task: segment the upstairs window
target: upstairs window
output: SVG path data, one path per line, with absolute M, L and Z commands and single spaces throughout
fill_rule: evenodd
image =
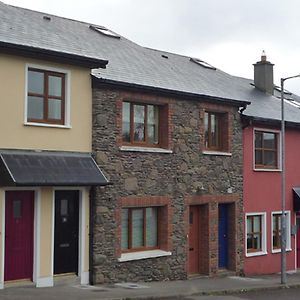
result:
M 226 113 L 205 112 L 204 120 L 205 132 L 205 148 L 209 150 L 218 151 L 227 151 L 226 146 L 229 142 L 225 139 L 228 139 L 228 124 L 226 121 Z
M 124 144 L 131 144 L 143 146 L 158 146 L 160 142 L 160 127 L 159 121 L 160 117 L 161 107 L 155 105 L 134 103 L 128 102 L 123 102 L 122 111 L 122 140 Z
M 27 83 L 28 81 L 27 90 L 27 122 L 40 123 L 64 125 L 65 121 L 65 74 L 61 73 L 30 68 L 28 70 Z
M 279 134 L 275 132 L 259 131 L 255 130 L 255 168 L 258 169 L 278 169 L 279 165 L 278 164 L 278 136 Z

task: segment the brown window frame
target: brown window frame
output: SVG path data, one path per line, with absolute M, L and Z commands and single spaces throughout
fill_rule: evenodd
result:
M 123 250 L 121 246 L 121 252 L 124 253 L 134 252 L 148 250 L 152 250 L 159 249 L 159 217 L 160 211 L 159 213 L 160 207 L 158 206 L 149 206 L 147 207 L 124 207 L 121 209 L 127 209 L 128 211 L 128 248 L 124 249 Z M 149 208 L 156 208 L 157 210 L 157 233 L 156 242 L 157 246 L 153 247 L 147 247 L 146 244 L 147 240 L 146 231 L 146 225 L 147 227 L 146 220 L 146 209 Z M 132 246 L 132 242 L 133 238 L 132 237 L 133 233 L 132 230 L 132 211 L 136 210 L 140 210 L 142 209 L 143 211 L 143 247 L 139 247 L 133 248 Z
M 225 113 L 216 112 L 212 111 L 205 111 L 204 116 L 205 119 L 207 114 L 208 115 L 208 119 L 207 121 L 208 127 L 206 132 L 206 128 L 204 128 L 204 143 L 205 149 L 209 150 L 218 151 L 225 151 L 224 147 L 224 143 L 223 139 L 228 137 L 223 136 L 222 133 L 222 125 L 224 122 L 224 117 Z M 217 146 L 213 146 L 212 140 L 213 140 L 211 128 L 211 117 L 213 114 L 218 121 L 218 129 L 217 142 Z M 204 123 L 205 125 L 205 120 Z M 207 133 L 207 138 L 206 136 Z M 206 144 L 207 141 L 207 146 Z
M 255 130 L 254 133 L 254 158 L 255 168 L 258 169 L 278 169 L 279 167 L 279 161 L 278 156 L 279 152 L 278 141 L 279 134 L 280 133 L 271 131 L 263 130 Z M 265 148 L 264 145 L 264 133 L 274 134 L 275 139 L 274 144 L 275 144 L 275 148 Z M 266 153 L 269 152 L 275 153 L 275 161 L 273 165 L 266 164 L 264 163 L 265 159 L 265 153 Z M 262 138 L 262 147 L 256 147 L 255 142 L 257 133 L 262 135 L 261 140 Z M 261 152 L 262 162 L 263 160 L 262 164 L 260 164 L 256 163 L 256 154 L 257 150 Z
M 281 231 L 280 227 L 281 217 L 283 215 L 275 213 L 277 214 L 272 214 L 272 229 L 273 227 L 272 236 L 272 248 L 276 250 L 277 249 L 281 249 Z M 276 237 L 278 242 L 278 245 L 274 245 L 274 237 Z M 275 222 L 276 228 L 274 228 L 273 218 L 275 217 L 276 221 Z
M 262 224 L 263 219 L 262 221 L 263 216 L 261 215 L 249 215 L 251 216 L 247 216 L 246 224 L 248 225 L 248 219 L 251 219 L 251 231 L 252 232 L 248 233 L 248 227 L 247 228 L 246 233 L 246 237 L 247 253 L 259 252 L 263 250 L 262 246 L 263 248 L 262 241 L 263 243 L 262 234 L 263 234 L 262 229 L 263 231 Z M 259 217 L 260 223 L 260 231 L 256 232 L 254 230 L 254 219 L 255 217 Z M 254 248 L 255 241 L 253 240 L 255 239 L 254 236 L 258 234 L 259 234 L 261 248 Z M 251 240 L 253 241 L 251 243 L 252 247 L 248 248 L 248 235 L 252 236 Z
M 27 90 L 27 111 L 28 109 L 28 97 L 30 96 L 39 97 L 43 98 L 44 107 L 43 112 L 43 119 L 41 119 L 29 118 L 27 115 L 27 122 L 40 123 L 51 124 L 64 125 L 65 123 L 65 92 L 66 86 L 65 88 L 66 80 L 66 74 L 53 71 L 49 71 L 40 69 L 32 68 L 28 68 L 28 71 L 37 72 L 44 74 L 44 93 L 42 94 L 35 93 L 31 93 Z M 48 104 L 49 98 L 54 99 L 60 100 L 61 102 L 61 117 L 60 119 L 56 119 L 48 118 Z M 60 77 L 62 80 L 61 92 L 61 96 L 62 97 L 49 95 L 49 76 Z
M 157 148 L 161 147 L 161 110 L 163 106 L 161 105 L 154 104 L 150 103 L 144 103 L 124 100 L 121 104 L 126 103 L 130 104 L 130 141 L 124 141 L 123 138 L 123 128 L 122 131 L 122 144 L 125 145 L 141 146 L 144 147 L 144 146 L 149 147 L 157 147 Z M 150 143 L 148 137 L 148 132 L 147 128 L 148 122 L 148 105 L 150 105 L 157 108 L 158 110 L 158 143 Z M 134 138 L 134 105 L 144 106 L 144 141 L 135 141 Z M 122 129 L 123 127 L 123 117 L 122 119 Z

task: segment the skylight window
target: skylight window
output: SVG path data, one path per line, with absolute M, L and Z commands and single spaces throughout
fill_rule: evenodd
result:
M 112 31 L 104 27 L 100 26 L 96 26 L 90 25 L 90 27 L 91 29 L 96 31 L 104 35 L 111 37 L 120 39 L 120 36 Z
M 300 109 L 300 103 L 294 100 L 290 99 L 286 100 L 288 99 L 285 99 L 285 103 L 288 103 L 293 106 L 299 109 Z
M 208 63 L 199 59 L 195 58 L 190 58 L 190 62 L 191 61 L 205 68 L 215 70 L 217 69 Z

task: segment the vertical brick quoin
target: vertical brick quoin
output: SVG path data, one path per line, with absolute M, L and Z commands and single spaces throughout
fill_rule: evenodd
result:
M 199 205 L 200 211 L 204 211 L 202 207 L 205 207 L 207 211 L 207 215 L 200 213 L 201 219 L 201 226 L 207 229 L 207 242 L 204 237 L 201 237 L 200 242 L 200 265 L 208 266 L 199 271 L 203 274 L 211 276 L 218 275 L 218 204 L 229 204 L 229 214 L 228 218 L 229 222 L 229 226 L 228 230 L 229 234 L 228 241 L 229 248 L 228 259 L 228 269 L 235 272 L 237 274 L 242 274 L 243 266 L 243 239 L 239 239 L 242 234 L 243 236 L 243 228 L 241 225 L 241 220 L 238 216 L 242 216 L 240 197 L 238 194 L 229 194 L 225 195 L 208 195 L 190 196 L 186 197 L 185 201 L 187 209 L 192 205 Z M 202 248 L 201 243 L 204 243 L 207 247 L 207 252 L 205 253 Z M 187 227 L 188 229 L 188 221 L 186 221 Z
M 188 228 L 188 206 L 184 199 L 206 195 L 207 199 L 202 203 L 196 201 L 195 204 L 206 204 L 208 223 L 213 224 L 209 202 L 214 202 L 215 196 L 222 195 L 222 202 L 237 194 L 236 207 L 242 212 L 242 130 L 239 118 L 238 109 L 225 106 L 213 105 L 214 109 L 229 110 L 232 118 L 229 122 L 233 129 L 230 143 L 232 144 L 231 156 L 204 155 L 200 150 L 201 146 L 203 121 L 201 119 L 201 111 L 210 104 L 200 100 L 177 99 L 142 93 L 123 91 L 117 89 L 93 85 L 93 121 L 92 144 L 97 163 L 112 184 L 106 187 L 96 189 L 94 201 L 95 215 L 92 221 L 94 238 L 92 249 L 93 278 L 95 283 L 108 282 L 166 280 L 186 279 L 188 274 L 187 236 Z M 170 249 L 171 256 L 122 262 L 118 260 L 121 254 L 120 248 L 121 232 L 121 220 L 120 211 L 123 199 L 141 199 L 138 201 L 148 201 L 157 197 L 170 198 L 168 221 L 169 240 L 161 247 Z M 162 105 L 168 108 L 168 147 L 173 153 L 130 152 L 121 150 L 122 140 L 121 136 L 122 124 L 122 100 L 129 100 Z M 212 273 L 212 261 L 217 259 L 216 246 L 208 243 L 210 247 L 206 254 L 207 258 L 206 267 Z M 243 261 L 243 250 L 242 243 L 244 234 L 240 234 L 236 252 L 239 256 L 237 265 L 241 266 Z M 243 220 L 241 212 L 237 217 L 238 228 L 242 228 Z M 208 227 L 207 232 L 207 241 L 216 236 Z M 228 187 L 232 188 L 233 194 L 228 194 Z M 228 199 L 228 203 L 235 202 Z

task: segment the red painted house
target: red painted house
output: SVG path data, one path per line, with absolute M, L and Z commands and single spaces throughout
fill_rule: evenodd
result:
M 267 274 L 280 272 L 281 260 L 280 238 L 281 232 L 280 220 L 281 216 L 281 159 L 280 146 L 282 141 L 282 137 L 280 128 L 281 112 L 280 89 L 273 84 L 273 65 L 266 60 L 266 56 L 262 56 L 261 61 L 254 64 L 254 84 L 250 82 L 253 92 L 251 104 L 242 114 L 244 128 L 243 132 L 244 178 L 244 207 L 245 229 L 245 254 L 244 271 L 246 275 L 259 274 Z M 300 185 L 300 158 L 299 154 L 300 144 L 300 106 L 299 97 L 285 91 L 286 147 L 286 205 L 287 227 L 287 271 L 295 271 L 300 265 L 300 254 L 297 250 L 297 239 L 299 235 L 299 220 L 296 213 L 298 201 L 297 189 Z

